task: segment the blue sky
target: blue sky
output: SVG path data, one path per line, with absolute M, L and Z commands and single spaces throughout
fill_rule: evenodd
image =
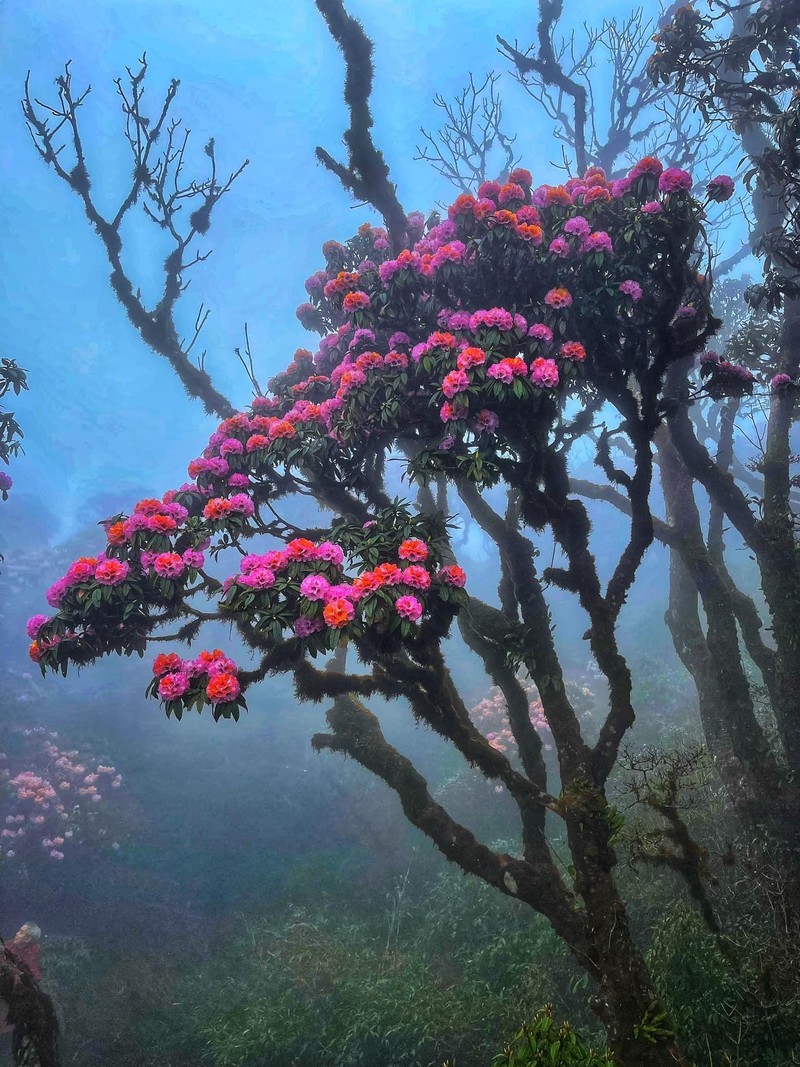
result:
M 122 508 L 140 491 L 159 492 L 184 480 L 186 462 L 199 452 L 212 426 L 197 403 L 189 403 L 167 366 L 141 343 L 109 289 L 104 251 L 82 214 L 80 202 L 35 155 L 18 106 L 26 70 L 36 94 L 47 99 L 65 60 L 71 59 L 76 90 L 90 81 L 94 89 L 83 110 L 84 141 L 97 202 L 109 210 L 118 203 L 129 169 L 113 81 L 146 50 L 150 64 L 148 94 L 154 106 L 172 76 L 182 79 L 175 111 L 192 130 L 195 158 L 202 163 L 202 145 L 213 134 L 221 169 L 236 167 L 246 155 L 253 161 L 230 195 L 216 210 L 208 243 L 214 255 L 198 268 L 178 314 L 187 332 L 202 300 L 212 311 L 203 339 L 214 381 L 239 404 L 248 400 L 248 385 L 233 354 L 247 320 L 262 382 L 287 362 L 296 346 L 310 343 L 294 316 L 306 276 L 321 266 L 320 246 L 327 237 L 347 238 L 371 213 L 354 206 L 333 177 L 314 162 L 315 144 L 338 155 L 347 117 L 341 95 L 344 64 L 311 0 L 276 3 L 129 0 L 6 0 L 0 12 L 0 111 L 4 136 L 0 141 L 2 290 L 0 296 L 1 351 L 28 369 L 31 392 L 15 405 L 26 430 L 26 456 L 14 464 L 15 498 L 37 493 L 56 511 L 56 536 L 95 518 L 85 506 L 97 492 L 114 494 Z M 405 208 L 426 210 L 451 190 L 426 163 L 413 161 L 420 128 L 439 125 L 433 94 L 455 95 L 468 74 L 507 69 L 496 51 L 495 34 L 528 43 L 534 31 L 535 4 L 528 0 L 509 0 L 501 6 L 470 0 L 389 2 L 385 0 L 351 0 L 349 11 L 360 18 L 376 44 L 375 139 L 387 156 Z M 547 123 L 508 76 L 502 82 L 509 128 L 519 132 L 517 147 L 538 180 L 554 179 L 547 161 L 558 154 Z M 146 294 L 157 280 L 164 251 L 138 212 L 123 232 L 128 273 Z M 598 19 L 625 5 L 596 2 L 592 14 Z

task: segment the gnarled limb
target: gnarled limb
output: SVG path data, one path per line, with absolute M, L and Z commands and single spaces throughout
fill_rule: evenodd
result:
M 519 899 L 547 917 L 557 932 L 571 945 L 581 946 L 584 942 L 583 925 L 574 906 L 574 898 L 563 882 L 554 864 L 532 864 L 505 854 L 498 854 L 476 840 L 472 833 L 449 816 L 430 794 L 426 781 L 410 762 L 387 741 L 382 732 L 377 717 L 355 698 L 342 696 L 326 714 L 332 733 L 315 735 L 311 742 L 317 751 L 325 749 L 342 752 L 385 781 L 398 795 L 407 819 L 429 837 L 445 856 L 464 870 L 479 877 L 506 895 Z
M 372 63 L 373 46 L 359 21 L 347 13 L 342 0 L 316 0 L 316 5 L 344 56 L 346 67 L 344 96 L 350 113 L 350 125 L 343 138 L 348 151 L 347 166 L 338 162 L 323 148 L 317 147 L 316 154 L 319 161 L 337 176 L 343 185 L 358 199 L 371 204 L 383 217 L 394 251 L 399 252 L 405 243 L 406 216 L 389 175 L 389 169 L 381 152 L 375 147 L 371 133 L 373 121 L 369 105 L 374 71 Z
M 218 179 L 213 138 L 204 147 L 210 163 L 210 175 L 200 181 L 183 178 L 189 130 L 181 131 L 178 119 L 167 122 L 180 82 L 171 81 L 156 119 L 145 116 L 141 107 L 148 64 L 144 55 L 136 72 L 128 68 L 128 87 L 119 78 L 116 83 L 126 123 L 126 137 L 133 159 L 133 181 L 112 217 L 106 218 L 95 204 L 78 115 L 91 90 L 91 86 L 78 96 L 73 91 L 70 63 L 56 80 L 58 99 L 51 105 L 31 96 L 29 73 L 21 106 L 34 146 L 43 160 L 81 200 L 88 220 L 101 239 L 111 268 L 110 285 L 143 341 L 169 362 L 189 396 L 201 400 L 207 412 L 225 418 L 236 413 L 230 401 L 215 389 L 202 361 L 195 364 L 188 358 L 208 315 L 199 314 L 191 341 L 181 340 L 175 321 L 175 305 L 187 286 L 186 273 L 211 253 L 191 252 L 195 239 L 208 231 L 212 208 L 226 194 L 247 165 L 247 160 L 224 181 Z M 123 266 L 121 226 L 130 209 L 140 201 L 148 218 L 172 238 L 174 248 L 163 262 L 163 295 L 153 307 L 148 307 Z M 64 154 L 68 144 L 75 164 L 69 165 Z M 184 210 L 193 208 L 187 219 Z

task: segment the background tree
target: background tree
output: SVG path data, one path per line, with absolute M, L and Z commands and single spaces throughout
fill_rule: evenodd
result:
M 703 20 L 691 6 L 670 9 L 660 21 L 657 52 L 650 60 L 653 24 L 639 10 L 626 20 L 608 20 L 597 30 L 587 29 L 585 39 L 557 38 L 563 3 L 541 0 L 535 43 L 526 49 L 497 38 L 521 85 L 554 122 L 556 134 L 581 169 L 589 160 L 614 176 L 637 148 L 679 163 L 691 157 L 696 165 L 723 168 L 740 148 L 753 163 L 745 178 L 750 197 L 733 199 L 731 183 L 710 198 L 726 205 L 715 221 L 722 225 L 741 213 L 754 221 L 747 239 L 724 259 L 710 254 L 702 284 L 722 278 L 752 250 L 766 257 L 767 281 L 750 291 L 751 310 L 741 301 L 745 286 L 727 281 L 718 301 L 727 323 L 721 357 L 710 353 L 699 379 L 690 383 L 690 367 L 670 369 L 670 389 L 676 406 L 668 427 L 656 437 L 667 522 L 656 522 L 655 536 L 670 547 L 670 596 L 666 618 L 677 653 L 695 681 L 706 740 L 726 789 L 744 824 L 759 837 L 766 828 L 792 868 L 797 866 L 797 792 L 794 683 L 788 663 L 797 663 L 792 619 L 797 617 L 794 594 L 779 593 L 763 553 L 756 555 L 763 588 L 774 589 L 765 612 L 731 573 L 726 556 L 725 522 L 732 520 L 719 491 L 710 493 L 707 523 L 695 502 L 694 478 L 733 480 L 742 528 L 747 526 L 751 549 L 762 513 L 788 561 L 794 561 L 797 497 L 789 435 L 794 416 L 797 368 L 786 352 L 796 331 L 776 308 L 783 297 L 792 298 L 796 269 L 797 191 L 791 168 L 796 157 L 796 99 L 797 4 L 768 5 L 750 18 L 748 9 L 716 4 L 717 13 Z M 599 485 L 584 478 L 572 480 L 574 490 L 627 511 L 628 503 L 610 484 Z M 592 71 L 601 64 L 613 72 L 607 120 L 593 86 Z M 769 720 L 765 727 L 750 679 L 754 671 L 770 695 Z M 627 463 L 623 438 L 609 442 L 621 465 Z M 768 628 L 776 635 L 776 648 L 764 634 Z M 675 86 L 668 82 L 672 70 L 679 74 Z
M 214 137 L 204 147 L 209 176 L 195 180 L 186 173 L 190 133 L 171 113 L 180 82 L 173 78 L 158 110 L 150 116 L 145 111 L 144 96 L 147 59 L 143 54 L 137 69 L 127 68 L 127 78 L 116 81 L 132 163 L 131 184 L 114 210 L 104 215 L 94 200 L 90 171 L 81 136 L 79 114 L 92 89 L 75 94 L 69 62 L 56 80 L 57 99 L 48 103 L 30 95 L 30 73 L 26 80 L 22 109 L 34 146 L 42 159 L 81 200 L 87 219 L 103 244 L 111 269 L 109 284 L 144 343 L 168 361 L 190 396 L 200 398 L 207 412 L 225 418 L 233 413 L 233 405 L 213 387 L 205 366 L 205 351 L 195 363 L 190 358 L 210 312 L 201 304 L 189 337 L 181 337 L 175 318 L 176 303 L 189 285 L 188 273 L 211 254 L 195 249 L 209 229 L 213 210 L 249 163 L 247 159 L 223 181 L 218 175 Z M 123 262 L 122 225 L 136 205 L 164 237 L 169 250 L 163 262 L 163 287 L 159 300 L 149 308 L 144 301 L 141 288 L 129 277 Z

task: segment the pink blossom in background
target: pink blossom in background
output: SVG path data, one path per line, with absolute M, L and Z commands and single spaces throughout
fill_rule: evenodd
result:
M 559 349 L 559 354 L 563 358 L 578 362 L 585 360 L 586 355 L 586 351 L 583 345 L 578 342 L 572 341 L 568 341 L 561 345 Z
M 509 201 L 517 200 L 522 201 L 526 197 L 523 188 L 519 185 L 510 181 L 499 189 L 498 200 L 501 205 L 505 204 Z
M 243 585 L 250 588 L 264 590 L 271 588 L 275 582 L 275 573 L 264 565 L 254 567 L 245 575 L 239 579 L 239 584 Z
M 583 246 L 583 251 L 588 252 L 606 252 L 613 255 L 613 245 L 610 237 L 608 233 L 604 231 L 597 231 L 589 234 L 585 239 Z
M 459 566 L 454 564 L 448 566 L 442 567 L 438 575 L 439 580 L 448 585 L 458 588 L 462 588 L 465 586 L 467 577 L 465 571 Z
M 447 325 L 450 330 L 457 330 L 464 331 L 469 329 L 471 317 L 469 313 L 461 311 L 456 311 L 448 317 Z
M 238 665 L 231 658 L 224 656 L 218 657 L 210 661 L 207 668 L 207 673 L 209 677 L 222 673 L 236 675 L 238 672 Z
M 408 366 L 408 356 L 400 352 L 392 350 L 384 358 L 384 366 L 397 370 L 405 370 Z
M 497 328 L 501 330 L 510 330 L 514 328 L 514 322 L 512 314 L 505 309 L 497 308 L 493 308 L 488 310 L 479 310 L 472 314 L 469 321 L 469 328 L 474 332 L 482 327 L 491 328 Z

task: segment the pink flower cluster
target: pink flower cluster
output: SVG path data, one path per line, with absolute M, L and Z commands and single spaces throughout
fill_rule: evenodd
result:
M 343 572 L 344 554 L 340 547 L 330 542 L 314 543 L 305 539 L 294 539 L 285 549 L 244 557 L 240 565 L 240 574 L 227 579 L 224 586 L 227 603 L 236 606 L 246 590 L 256 590 L 264 596 L 264 601 L 250 602 L 250 611 L 257 613 L 276 606 L 279 597 L 296 615 L 291 627 L 296 637 L 308 638 L 323 630 L 343 630 L 355 621 L 362 627 L 360 613 L 365 602 L 380 592 L 383 599 L 370 613 L 370 624 L 386 626 L 391 624 L 392 613 L 401 620 L 416 622 L 422 618 L 426 607 L 420 596 L 430 591 L 436 582 L 438 591 L 446 587 L 462 589 L 467 579 L 462 569 L 455 565 L 444 567 L 435 575 L 425 566 L 429 556 L 428 544 L 418 538 L 406 538 L 396 550 L 399 563 L 384 562 L 348 580 Z
M 238 669 L 237 664 L 218 649 L 211 652 L 204 650 L 194 659 L 184 660 L 175 653 L 160 654 L 155 660 L 153 666 L 154 681 L 148 691 L 153 695 L 157 694 L 164 703 L 183 699 L 186 703 L 199 698 L 212 705 L 225 704 L 235 700 L 240 696 L 241 688 L 237 677 Z
M 82 557 L 71 564 L 64 576 L 51 585 L 46 594 L 47 603 L 56 609 L 60 606 L 67 592 L 73 587 L 94 582 L 104 585 L 113 586 L 119 585 L 126 580 L 130 572 L 130 566 L 128 562 L 102 556 L 96 557 Z

